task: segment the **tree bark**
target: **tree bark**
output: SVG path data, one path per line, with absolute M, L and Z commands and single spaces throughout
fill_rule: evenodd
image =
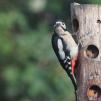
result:
M 101 101 L 101 7 L 100 5 L 96 5 L 80 4 L 75 3 L 71 4 L 71 16 L 73 28 L 73 34 L 77 41 L 79 45 L 79 49 L 78 64 L 78 68 L 76 73 L 77 85 L 78 86 L 77 93 L 77 101 Z

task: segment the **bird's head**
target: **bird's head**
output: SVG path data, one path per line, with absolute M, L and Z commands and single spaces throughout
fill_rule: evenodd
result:
M 61 33 L 66 30 L 66 24 L 64 22 L 60 21 L 56 21 L 56 23 L 54 25 L 54 30 L 57 34 L 60 33 Z

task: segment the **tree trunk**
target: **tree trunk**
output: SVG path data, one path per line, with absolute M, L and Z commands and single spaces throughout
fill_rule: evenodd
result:
M 77 101 L 101 101 L 101 7 L 100 5 L 96 5 L 80 4 L 74 3 L 72 4 L 71 5 L 71 15 L 73 27 L 73 32 L 76 39 L 79 45 L 78 68 L 76 75 L 78 89 L 77 90 Z

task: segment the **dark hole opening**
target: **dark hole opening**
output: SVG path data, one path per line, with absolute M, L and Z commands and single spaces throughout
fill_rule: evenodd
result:
M 87 95 L 89 97 L 93 97 L 96 98 L 94 97 L 99 98 L 97 97 L 101 96 L 101 88 L 100 87 L 96 85 L 92 85 L 88 90 Z
M 89 45 L 87 48 L 86 53 L 89 58 L 95 58 L 99 55 L 99 51 L 97 47 L 94 45 Z
M 101 23 L 101 19 L 100 21 L 98 18 L 97 23 Z
M 77 32 L 79 28 L 79 23 L 77 19 L 73 19 L 73 23 L 74 31 Z

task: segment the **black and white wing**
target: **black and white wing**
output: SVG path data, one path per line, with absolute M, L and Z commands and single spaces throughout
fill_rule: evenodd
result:
M 76 81 L 74 74 L 72 72 L 71 61 L 70 52 L 71 51 L 67 50 L 66 46 L 67 47 L 65 43 L 62 38 L 57 35 L 58 34 L 53 34 L 52 39 L 52 46 L 55 53 L 61 65 L 65 70 L 72 81 L 72 82 L 76 91 L 77 88 Z

